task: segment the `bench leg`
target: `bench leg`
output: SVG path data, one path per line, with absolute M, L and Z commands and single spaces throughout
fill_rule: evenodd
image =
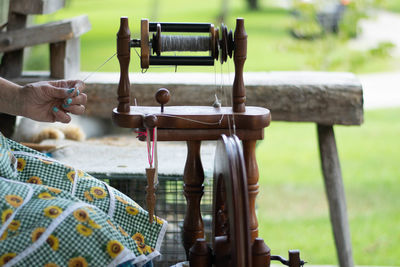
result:
M 343 267 L 353 267 L 354 265 L 352 254 L 352 250 L 350 234 L 347 214 L 346 201 L 340 165 L 337 150 L 333 128 L 333 126 L 317 125 L 321 162 L 325 185 L 326 192 L 329 204 L 331 225 L 332 224 L 336 247 L 340 266 Z

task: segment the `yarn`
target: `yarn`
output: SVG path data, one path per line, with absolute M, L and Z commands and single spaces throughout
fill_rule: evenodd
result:
M 168 51 L 208 51 L 211 49 L 210 44 L 210 37 L 206 36 L 186 36 L 166 35 L 161 35 L 161 52 Z

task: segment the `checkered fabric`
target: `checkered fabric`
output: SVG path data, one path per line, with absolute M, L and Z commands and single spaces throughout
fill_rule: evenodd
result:
M 160 247 L 167 223 L 156 216 L 150 225 L 148 218 L 148 213 L 128 197 L 105 183 L 96 179 L 85 173 L 70 166 L 66 166 L 40 153 L 0 136 L 0 176 L 0 211 L 1 220 L 0 235 L 0 265 L 41 266 L 114 266 L 125 262 L 141 265 L 159 255 Z

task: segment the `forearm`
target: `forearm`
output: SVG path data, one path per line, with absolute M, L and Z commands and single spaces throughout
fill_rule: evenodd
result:
M 0 77 L 0 111 L 1 113 L 5 113 L 13 115 L 20 115 L 21 110 L 20 95 L 20 91 L 22 87 L 18 85 Z

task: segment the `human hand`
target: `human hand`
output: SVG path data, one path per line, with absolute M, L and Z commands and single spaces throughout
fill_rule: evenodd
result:
M 79 80 L 61 80 L 59 81 L 46 81 L 28 84 L 22 87 L 20 91 L 20 99 L 21 115 L 37 121 L 50 122 L 60 121 L 67 124 L 72 118 L 66 113 L 69 112 L 73 114 L 82 115 L 85 110 L 85 105 L 87 101 L 87 95 L 81 92 L 84 90 L 85 86 L 83 82 Z

